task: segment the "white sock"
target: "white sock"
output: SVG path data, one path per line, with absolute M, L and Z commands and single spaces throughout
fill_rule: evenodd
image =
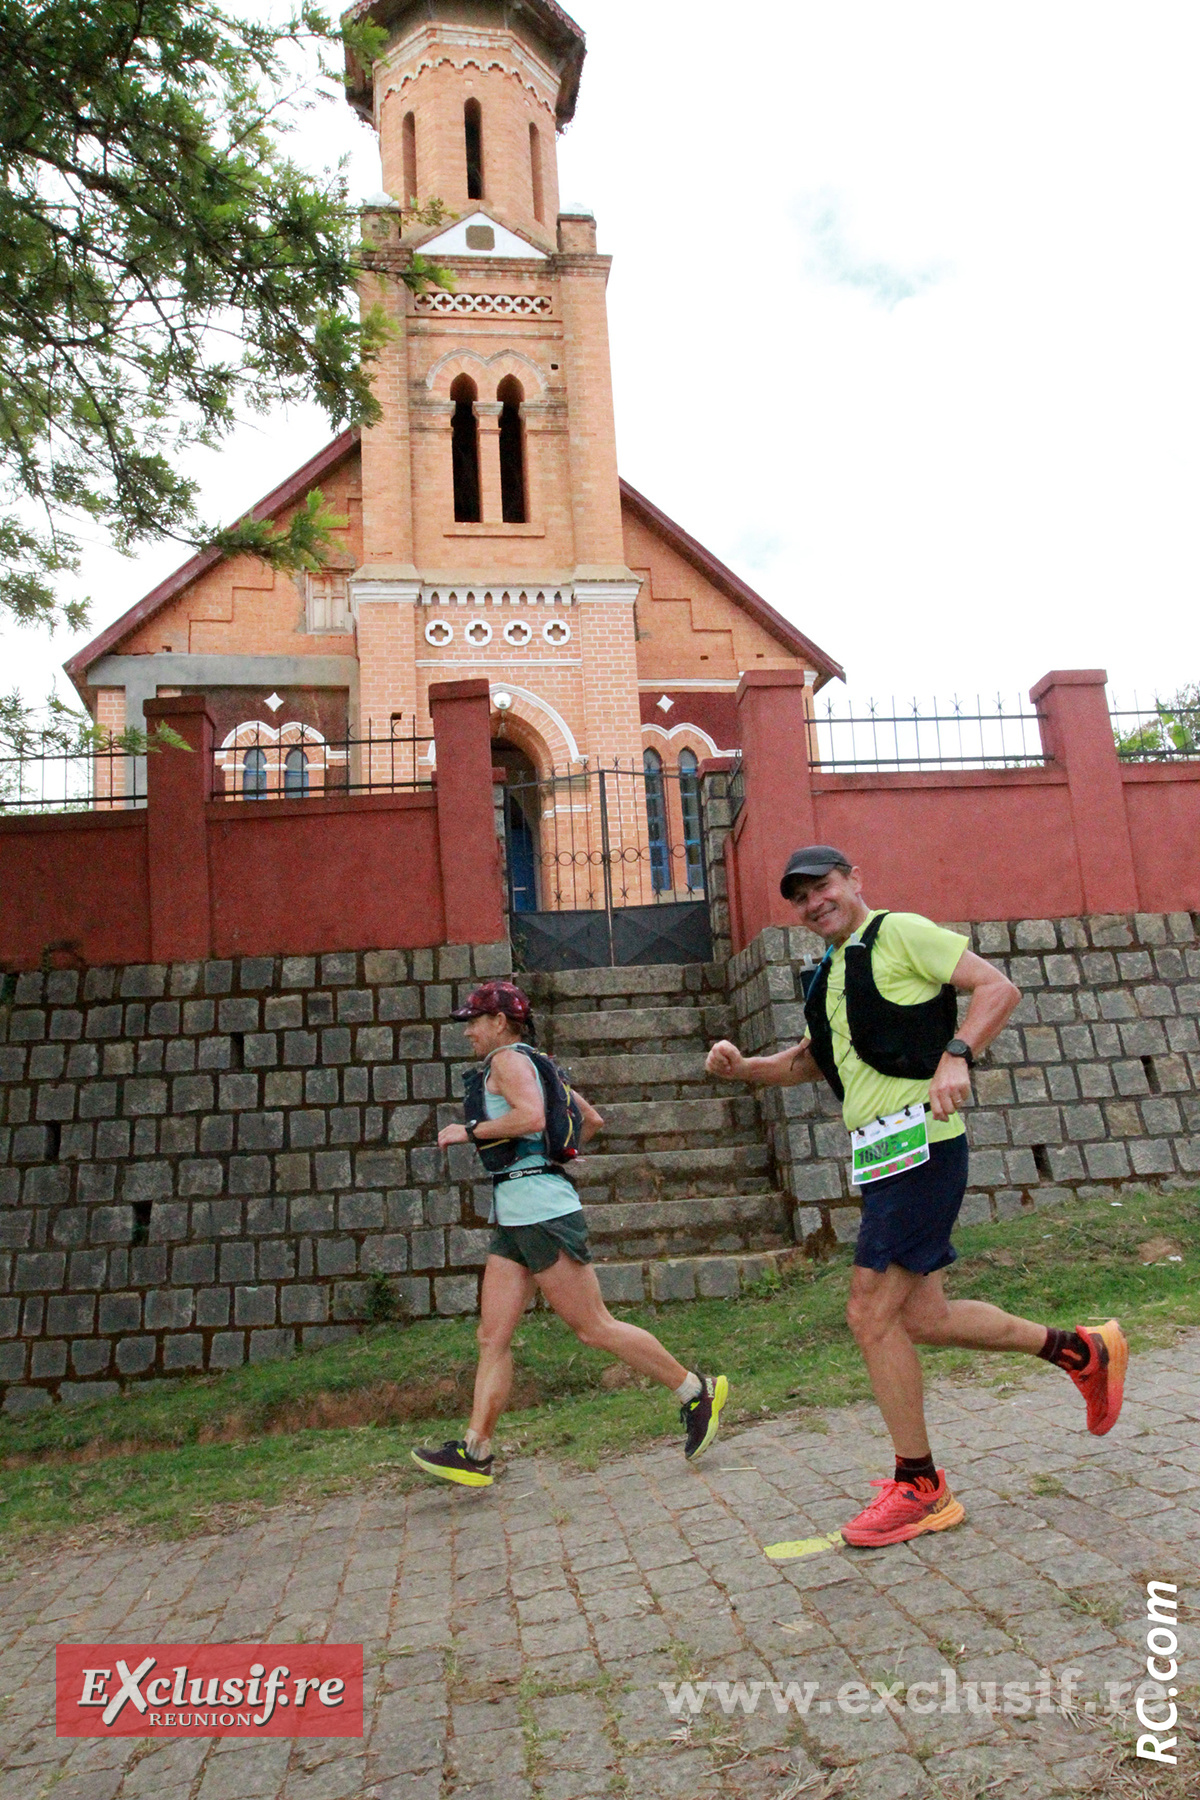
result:
M 465 1439 L 466 1452 L 472 1459 L 481 1462 L 486 1460 L 490 1453 L 490 1438 L 483 1438 L 468 1428 Z
M 694 1373 L 689 1372 L 682 1383 L 674 1391 L 675 1397 L 683 1404 L 689 1403 L 697 1398 L 703 1392 L 703 1383 L 700 1377 Z

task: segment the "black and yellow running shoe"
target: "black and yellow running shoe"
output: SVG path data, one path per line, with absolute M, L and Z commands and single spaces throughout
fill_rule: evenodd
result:
M 450 1440 L 439 1449 L 420 1447 L 411 1450 L 412 1460 L 424 1471 L 441 1479 L 472 1487 L 483 1487 L 493 1484 L 492 1466 L 494 1459 L 491 1455 L 482 1460 L 476 1460 L 467 1453 L 465 1440 Z
M 696 1371 L 702 1383 L 701 1393 L 692 1401 L 684 1403 L 679 1410 L 685 1430 L 685 1458 L 693 1460 L 702 1454 L 716 1437 L 719 1427 L 719 1415 L 728 1397 L 728 1382 L 724 1375 L 713 1377 L 703 1375 Z

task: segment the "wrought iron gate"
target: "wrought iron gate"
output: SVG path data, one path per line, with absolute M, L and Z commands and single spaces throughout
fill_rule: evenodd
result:
M 651 751 L 643 767 L 589 766 L 547 779 L 511 782 L 504 791 L 510 926 L 519 961 L 530 970 L 709 961 L 711 948 L 699 778 L 693 767 L 665 771 Z

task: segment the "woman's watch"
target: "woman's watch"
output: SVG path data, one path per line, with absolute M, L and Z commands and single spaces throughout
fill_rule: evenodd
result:
M 975 1067 L 975 1057 L 970 1045 L 960 1038 L 956 1037 L 949 1041 L 945 1047 L 944 1054 L 961 1058 L 966 1061 L 968 1068 Z
M 465 1123 L 465 1132 L 468 1140 L 474 1144 L 478 1141 L 475 1135 L 477 1125 L 480 1121 L 472 1120 Z

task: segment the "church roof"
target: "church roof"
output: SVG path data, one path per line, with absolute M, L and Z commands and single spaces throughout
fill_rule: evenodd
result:
M 626 481 L 620 481 L 622 501 L 663 541 L 819 676 L 818 688 L 834 676 L 844 679 L 844 669 L 691 536 Z M 89 669 L 103 656 L 118 649 L 120 644 L 222 559 L 223 551 L 212 547 L 192 557 L 63 664 L 67 674 L 81 693 L 87 687 Z M 268 519 L 301 500 L 307 492 L 357 448 L 360 434 L 356 427 L 344 431 L 251 509 L 254 519 Z
M 844 668 L 776 610 L 701 544 L 622 478 L 620 484 L 622 499 L 646 526 L 785 647 L 821 677 L 815 685 L 819 689 L 831 678 L 845 679 Z
M 570 122 L 575 110 L 586 47 L 585 34 L 573 18 L 552 0 L 506 0 L 504 12 L 528 13 L 534 29 L 559 61 L 559 90 L 556 109 L 557 124 L 560 129 Z M 343 16 L 358 19 L 368 18 L 377 25 L 388 29 L 398 23 L 407 12 L 417 11 L 429 16 L 431 10 L 427 0 L 357 0 Z M 369 121 L 372 116 L 372 72 L 347 54 L 347 96 L 351 105 Z
M 62 665 L 77 689 L 84 690 L 89 668 L 185 590 L 189 585 L 221 561 L 224 553 L 218 548 L 208 548 L 191 558 Z M 250 516 L 257 520 L 269 519 L 304 498 L 305 494 L 358 446 L 360 434 L 356 427 L 343 432 L 253 507 Z

